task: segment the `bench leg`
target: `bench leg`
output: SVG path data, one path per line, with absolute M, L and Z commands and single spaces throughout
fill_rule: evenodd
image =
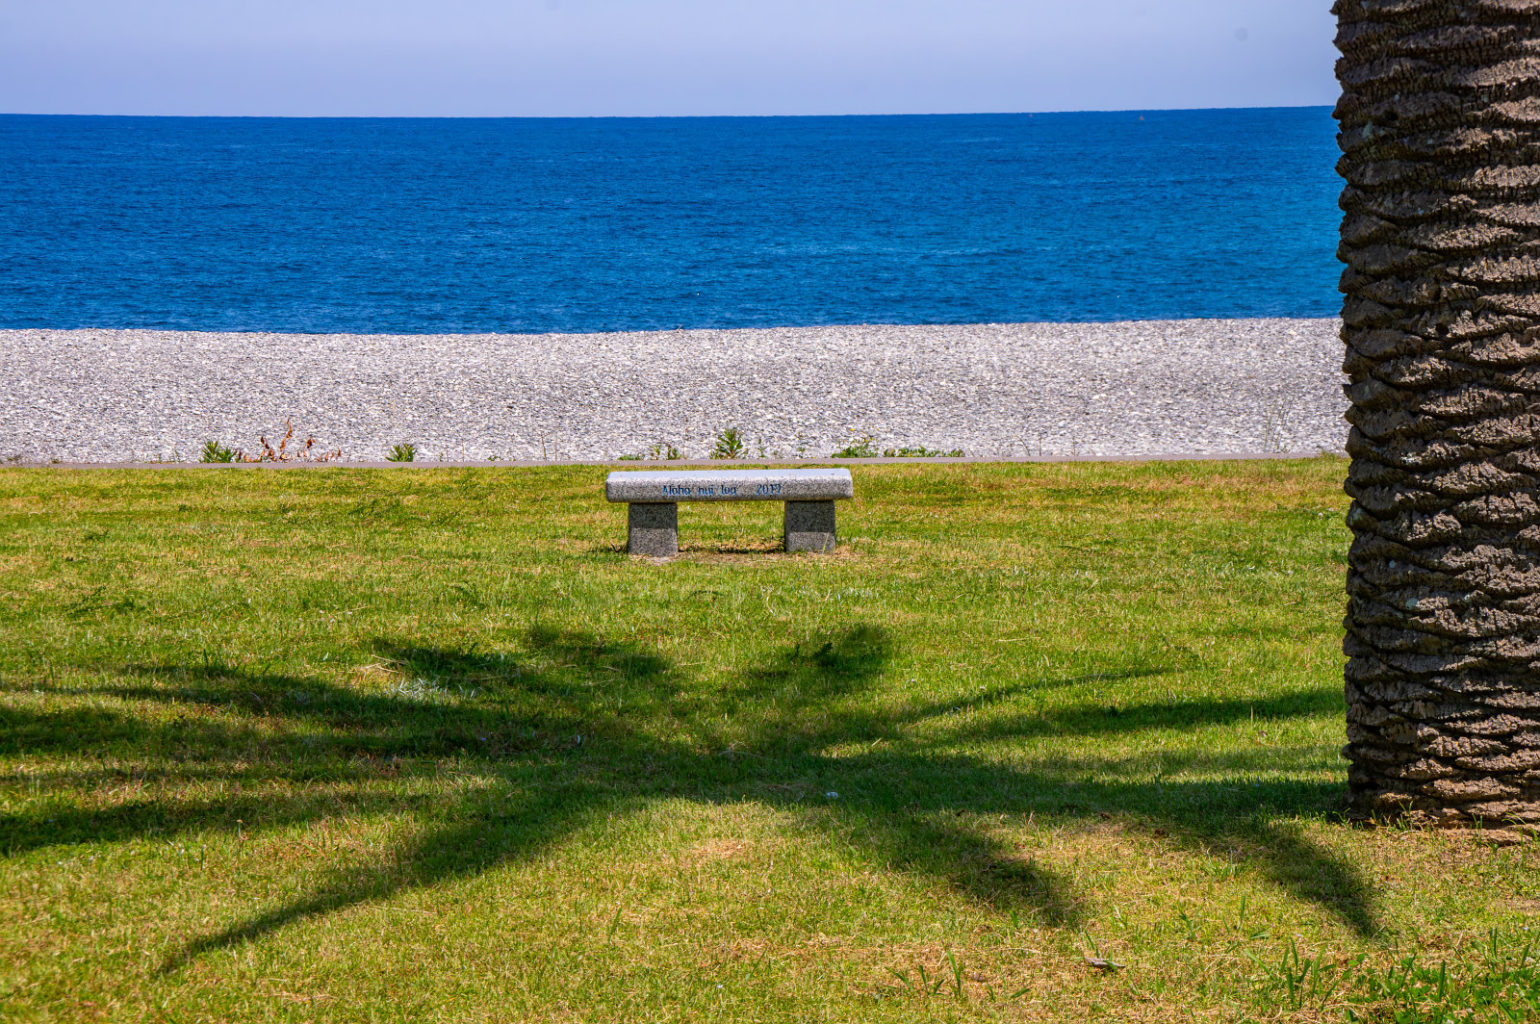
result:
M 675 557 L 678 552 L 677 516 L 677 503 L 650 503 L 634 502 L 628 504 L 628 554 L 660 558 Z
M 789 552 L 806 551 L 825 552 L 834 550 L 837 543 L 835 502 L 831 500 L 821 501 L 785 501 L 784 522 L 785 550 Z

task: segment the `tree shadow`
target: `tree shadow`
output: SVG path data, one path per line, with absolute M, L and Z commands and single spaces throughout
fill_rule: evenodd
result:
M 517 651 L 476 651 L 379 641 L 374 652 L 397 682 L 388 692 L 366 692 L 310 678 L 212 665 L 127 665 L 128 684 L 104 691 L 128 705 L 121 711 L 5 714 L 22 725 L 19 749 L 57 754 L 168 753 L 205 771 L 243 778 L 254 762 L 302 775 L 309 764 L 328 785 L 299 796 L 207 801 L 139 800 L 102 813 L 56 806 L 0 817 L 0 850 L 206 829 L 265 828 L 321 819 L 342 809 L 365 815 L 413 811 L 423 822 L 420 833 L 381 863 L 337 871 L 301 897 L 187 943 L 163 965 L 172 972 L 204 952 L 256 939 L 299 921 L 533 857 L 603 814 L 635 812 L 654 800 L 682 797 L 708 803 L 755 802 L 782 807 L 835 834 L 859 835 L 877 866 L 929 876 L 982 905 L 1033 913 L 1052 926 L 1076 926 L 1086 919 L 1086 898 L 1069 879 L 994 839 L 977 822 L 982 816 L 1036 816 L 1070 823 L 1107 817 L 1186 849 L 1222 852 L 1364 935 L 1376 931 L 1370 884 L 1352 864 L 1313 844 L 1289 818 L 1330 808 L 1341 797 L 1338 785 L 1292 782 L 1254 786 L 1236 780 L 1264 765 L 1229 751 L 1220 781 L 1086 781 L 1118 777 L 1116 760 L 1014 764 L 937 751 L 965 742 L 1060 735 L 1103 736 L 1140 728 L 1193 729 L 1253 716 L 1281 718 L 1318 712 L 1328 699 L 1315 691 L 1258 701 L 1146 702 L 1117 709 L 1092 704 L 1048 714 L 948 725 L 946 716 L 1010 699 L 1027 691 L 1154 674 L 1154 670 L 1096 674 L 993 689 L 959 700 L 890 708 L 870 698 L 893 656 L 891 636 L 879 626 L 859 626 L 788 643 L 721 682 L 710 683 L 656 651 L 579 632 L 532 628 Z M 478 774 L 483 786 L 447 806 L 377 792 L 389 779 L 435 773 L 446 757 Z M 132 702 L 215 710 L 218 716 L 164 715 L 134 733 Z M 917 740 L 909 730 L 922 721 L 940 737 Z
M 562 787 L 496 812 L 466 817 L 429 828 L 414 841 L 397 850 L 389 863 L 335 872 L 311 893 L 212 934 L 192 940 L 165 959 L 160 972 L 170 974 L 203 953 L 257 939 L 297 921 L 339 911 L 358 904 L 389 897 L 402 890 L 426 887 L 445 881 L 478 875 L 504 862 L 516 861 L 533 855 L 582 825 L 595 805 L 593 794 Z

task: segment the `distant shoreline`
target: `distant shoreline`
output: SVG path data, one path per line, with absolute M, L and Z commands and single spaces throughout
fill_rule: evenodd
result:
M 0 460 L 129 463 L 196 459 L 205 440 L 248 449 L 282 434 L 285 420 L 350 461 L 378 461 L 394 443 L 415 443 L 419 462 L 607 460 L 673 444 L 684 457 L 704 458 L 727 426 L 741 430 L 747 458 L 824 457 L 870 437 L 869 449 L 959 450 L 975 458 L 1112 457 L 1341 452 L 1346 436 L 1336 319 L 1217 319 L 1203 320 L 898 326 L 894 325 L 533 335 L 493 334 L 325 335 L 134 330 L 0 330 Z

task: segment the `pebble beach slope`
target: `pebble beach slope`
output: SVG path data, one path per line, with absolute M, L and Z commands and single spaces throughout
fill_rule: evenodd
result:
M 1106 323 L 832 327 L 549 335 L 314 335 L 116 330 L 0 330 L 0 460 L 94 462 L 195 461 L 206 439 L 254 451 L 259 435 L 281 436 L 285 420 L 350 461 L 380 460 L 395 443 L 415 443 L 420 461 L 609 459 L 672 443 L 687 458 L 707 457 L 720 430 L 739 427 L 750 458 L 824 457 L 868 435 L 878 449 L 917 446 L 996 458 L 1341 452 L 1346 439 L 1338 320 L 1244 319 Z

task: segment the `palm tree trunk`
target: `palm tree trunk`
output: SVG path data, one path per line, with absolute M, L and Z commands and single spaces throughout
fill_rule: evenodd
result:
M 1349 399 L 1351 528 L 1345 651 L 1351 796 L 1360 815 L 1396 814 L 1441 823 L 1511 820 L 1540 823 L 1540 311 L 1540 0 L 1337 0 L 1341 128 L 1343 312 Z

